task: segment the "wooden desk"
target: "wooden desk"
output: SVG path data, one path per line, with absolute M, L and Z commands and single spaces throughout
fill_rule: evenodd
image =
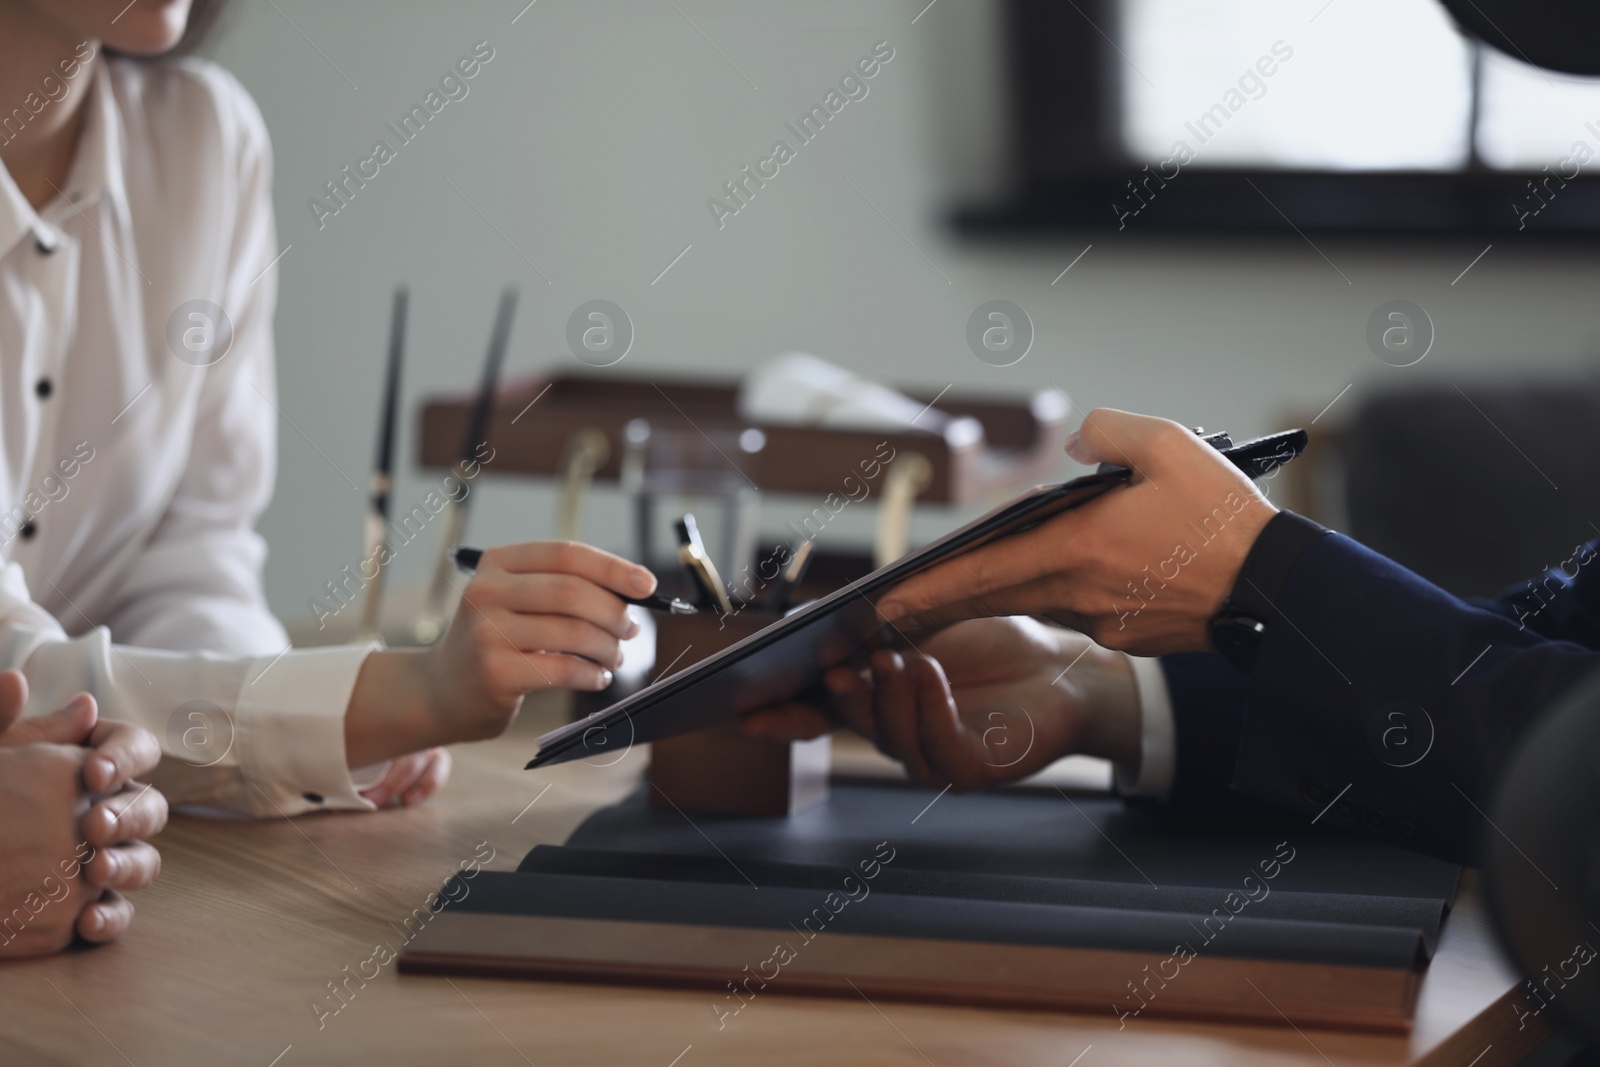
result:
M 1417 1027 L 1411 1038 L 1136 1020 L 1119 1032 L 1113 1018 L 765 995 L 719 1032 L 705 992 L 399 976 L 391 962 L 319 1029 L 312 1002 L 328 995 L 327 983 L 359 968 L 380 941 L 399 946 L 398 924 L 486 841 L 496 852 L 489 868 L 510 870 L 534 843 L 560 843 L 589 812 L 631 791 L 647 756 L 638 751 L 608 770 L 573 763 L 534 774 L 521 771 L 535 734 L 554 721 L 549 710 L 527 714 L 506 739 L 457 747 L 454 777 L 442 796 L 420 810 L 246 823 L 177 816 L 159 840 L 165 866 L 157 886 L 138 895 L 136 927 L 120 944 L 0 967 L 0 1063 L 72 1067 L 242 1064 L 266 1067 L 336 1064 L 418 1065 L 637 1064 L 652 1067 L 761 1064 L 990 1065 L 1294 1064 L 1377 1065 L 1421 1063 L 1489 1067 L 1516 1063 L 1545 1036 L 1531 1026 L 1519 1034 L 1506 995 L 1516 980 L 1496 954 L 1475 900 L 1468 893 L 1451 919 L 1424 987 Z

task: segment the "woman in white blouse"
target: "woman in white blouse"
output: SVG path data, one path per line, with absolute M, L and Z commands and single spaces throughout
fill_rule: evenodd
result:
M 104 718 L 146 726 L 160 738 L 164 758 L 151 780 L 175 803 L 203 803 L 263 816 L 419 802 L 443 784 L 449 760 L 432 746 L 496 735 L 512 721 L 526 692 L 547 687 L 603 689 L 620 660 L 619 642 L 637 632 L 619 596 L 651 592 L 655 578 L 645 569 L 587 546 L 546 541 L 487 551 L 444 638 L 427 651 L 354 646 L 294 651 L 265 603 L 260 578 L 265 546 L 252 527 L 273 491 L 276 422 L 272 325 L 278 250 L 270 201 L 271 151 L 261 116 L 240 84 L 216 66 L 190 59 L 142 59 L 172 51 L 190 23 L 191 0 L 0 0 L 0 562 L 0 667 L 18 667 L 29 682 L 27 716 L 64 708 L 79 690 L 93 694 Z M 219 360 L 197 359 L 181 340 L 197 300 L 220 308 L 232 323 L 232 344 Z M 227 751 L 199 761 L 182 749 L 190 723 L 229 732 Z M 359 788 L 350 771 L 393 761 L 377 783 Z M 195 0 L 196 29 L 217 5 Z

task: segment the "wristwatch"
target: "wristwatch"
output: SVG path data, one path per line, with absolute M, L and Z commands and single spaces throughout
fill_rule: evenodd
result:
M 1314 541 L 1330 532 L 1327 528 L 1285 509 L 1277 513 L 1262 530 L 1248 553 L 1231 590 L 1218 611 L 1208 622 L 1208 634 L 1215 650 L 1234 667 L 1246 673 L 1253 671 L 1261 647 L 1274 620 L 1276 600 L 1295 562 Z

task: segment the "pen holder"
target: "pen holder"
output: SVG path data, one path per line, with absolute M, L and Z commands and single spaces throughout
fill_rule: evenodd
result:
M 831 762 L 831 737 L 826 735 L 806 742 L 782 742 L 748 736 L 732 721 L 698 732 L 653 742 L 649 774 L 651 806 L 676 809 L 685 813 L 789 817 L 826 799 Z M 691 616 L 658 616 L 656 664 L 674 673 L 754 633 L 782 617 L 750 607 L 725 618 L 710 610 Z

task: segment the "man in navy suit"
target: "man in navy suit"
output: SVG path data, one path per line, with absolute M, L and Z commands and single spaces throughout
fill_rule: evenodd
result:
M 1228 791 L 1458 861 L 1474 862 L 1496 773 L 1514 743 L 1559 694 L 1600 665 L 1600 573 L 1594 541 L 1577 547 L 1569 559 L 1495 601 L 1468 603 L 1356 542 L 1272 505 L 1253 483 L 1192 432 L 1167 420 L 1104 409 L 1092 412 L 1067 446 L 1078 461 L 1131 467 L 1131 483 L 1026 532 L 930 569 L 888 593 L 879 607 L 910 639 L 914 653 L 876 652 L 867 676 L 840 667 L 825 679 L 838 715 L 927 783 L 969 790 L 1024 776 L 1073 751 L 1112 758 L 1123 793 L 1164 798 L 1175 810 L 1206 803 Z M 746 730 L 775 738 L 815 735 L 833 724 L 819 711 L 795 705 L 748 716 Z M 1071 630 L 1043 627 L 1018 616 L 1045 617 Z

